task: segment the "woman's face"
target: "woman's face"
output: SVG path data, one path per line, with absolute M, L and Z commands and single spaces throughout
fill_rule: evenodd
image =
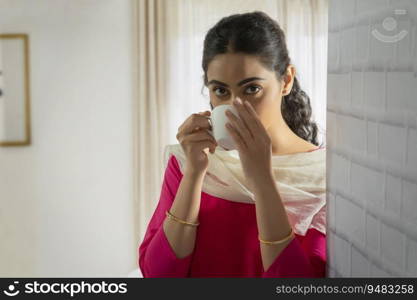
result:
M 281 109 L 282 89 L 287 85 L 284 81 L 279 82 L 274 72 L 269 70 L 262 65 L 255 56 L 239 53 L 226 53 L 215 56 L 213 60 L 209 63 L 207 72 L 208 86 L 210 97 L 210 101 L 213 107 L 224 104 L 232 104 L 232 100 L 239 96 L 243 100 L 248 100 L 252 105 L 258 114 L 266 130 L 281 117 Z

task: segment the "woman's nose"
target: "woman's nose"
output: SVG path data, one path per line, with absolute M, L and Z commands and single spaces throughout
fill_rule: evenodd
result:
M 228 104 L 232 105 L 235 100 L 240 101 L 238 100 L 239 98 L 242 102 L 242 98 L 238 95 L 233 95 L 227 100 L 227 104 Z
M 230 100 L 230 105 L 232 105 L 235 101 L 235 103 L 239 103 L 242 104 L 243 102 L 243 98 L 240 96 L 234 96 L 236 97 L 232 97 Z

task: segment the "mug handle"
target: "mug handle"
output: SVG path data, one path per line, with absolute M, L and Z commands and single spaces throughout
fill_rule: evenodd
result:
M 208 131 L 214 138 L 213 128 L 213 124 L 211 118 L 212 117 L 207 117 L 206 115 L 206 119 L 207 118 L 209 123 L 211 127 L 211 129 L 208 129 Z

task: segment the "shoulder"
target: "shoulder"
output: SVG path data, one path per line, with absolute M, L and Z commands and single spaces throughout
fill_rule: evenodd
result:
M 323 149 L 325 149 L 325 147 L 323 144 L 319 145 L 316 145 L 312 143 L 301 138 L 299 138 L 299 141 L 295 147 L 294 145 L 294 149 L 293 153 L 303 153 L 312 152 L 316 150 Z
M 303 152 L 309 152 L 321 149 L 325 149 L 325 145 L 321 144 L 322 145 L 316 145 L 309 142 L 306 142 L 305 147 L 305 151 Z
M 178 144 L 170 144 L 165 147 L 164 154 L 164 165 L 166 170 L 165 173 L 175 175 L 175 177 L 179 178 L 182 176 L 181 169 L 181 165 L 183 160 L 185 156 L 183 152 L 182 147 Z
M 167 165 L 167 168 L 169 168 L 175 171 L 176 172 L 180 172 L 180 166 L 178 161 L 175 155 L 171 154 L 169 157 Z
M 176 156 L 177 159 L 184 156 L 184 153 L 182 148 L 180 144 L 170 144 L 166 145 L 163 152 L 164 152 L 164 158 L 163 156 L 165 166 L 167 166 L 168 163 L 172 156 Z

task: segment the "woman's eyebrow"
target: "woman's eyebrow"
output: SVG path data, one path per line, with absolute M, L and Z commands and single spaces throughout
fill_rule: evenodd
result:
M 251 77 L 243 80 L 238 83 L 237 86 L 240 86 L 246 83 L 257 80 L 266 80 L 265 78 L 255 77 Z M 213 84 L 217 84 L 225 87 L 229 87 L 229 85 L 225 83 L 221 82 L 217 80 L 212 80 L 210 81 L 209 81 L 208 85 Z

